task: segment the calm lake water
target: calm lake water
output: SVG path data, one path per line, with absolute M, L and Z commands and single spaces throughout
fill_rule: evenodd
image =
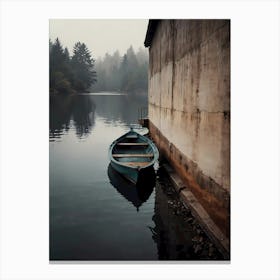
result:
M 194 234 L 191 229 L 181 227 L 181 223 L 173 212 L 168 210 L 168 199 L 157 183 L 155 188 L 151 187 L 142 193 L 132 186 L 128 186 L 126 181 L 110 168 L 108 156 L 108 149 L 111 142 L 121 135 L 127 132 L 131 123 L 137 123 L 138 117 L 138 108 L 147 106 L 147 101 L 142 99 L 134 99 L 124 95 L 106 95 L 86 95 L 67 97 L 50 97 L 50 129 L 49 134 L 50 158 L 50 260 L 147 260 L 170 259 L 199 259 L 199 256 L 194 255 L 191 240 Z

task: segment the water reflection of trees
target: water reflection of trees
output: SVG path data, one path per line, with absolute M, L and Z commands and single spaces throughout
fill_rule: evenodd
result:
M 89 96 L 50 96 L 50 112 L 49 129 L 50 139 L 59 138 L 63 134 L 69 130 L 71 120 L 73 120 L 76 131 L 76 136 L 81 137 L 88 135 L 91 131 L 95 123 L 95 104 Z
M 95 105 L 91 99 L 87 96 L 81 96 L 76 98 L 75 102 L 75 106 L 73 106 L 73 116 L 74 124 L 76 128 L 76 133 L 78 137 L 81 137 L 86 135 L 90 133 L 95 123 L 95 115 L 94 117 L 95 111 Z
M 72 122 L 76 130 L 76 136 L 80 138 L 90 134 L 95 124 L 95 114 L 102 118 L 105 123 L 117 123 L 118 126 L 120 122 L 127 125 L 138 122 L 138 109 L 142 107 L 147 107 L 147 97 L 133 97 L 126 95 L 107 95 L 109 96 L 101 95 L 90 96 L 84 95 L 80 95 L 76 96 L 50 96 L 50 116 L 49 125 L 50 123 L 49 133 L 51 141 L 57 138 L 59 138 L 69 130 Z
M 116 122 L 121 122 L 126 124 L 137 123 L 138 121 L 138 108 L 147 107 L 147 97 L 135 97 L 127 95 L 115 95 L 109 96 L 93 96 L 94 103 L 96 104 L 96 114 L 101 117 L 105 119 L 105 122 L 112 123 Z

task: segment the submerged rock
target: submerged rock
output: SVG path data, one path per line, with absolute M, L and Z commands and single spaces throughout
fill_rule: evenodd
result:
M 195 245 L 194 248 L 194 253 L 196 254 L 201 251 L 202 251 L 202 246 L 200 245 Z

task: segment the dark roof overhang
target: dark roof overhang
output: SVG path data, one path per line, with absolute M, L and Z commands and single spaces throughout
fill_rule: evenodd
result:
M 145 47 L 150 47 L 151 45 L 152 40 L 154 36 L 156 30 L 159 22 L 160 22 L 160 20 L 152 19 L 150 20 L 149 21 L 148 26 L 145 39 L 144 44 Z

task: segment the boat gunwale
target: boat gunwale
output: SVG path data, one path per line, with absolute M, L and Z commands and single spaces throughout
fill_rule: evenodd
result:
M 153 166 L 158 159 L 159 156 L 157 148 L 155 145 L 149 138 L 138 133 L 132 129 L 126 133 L 115 140 L 114 140 L 110 146 L 109 151 L 109 155 L 110 161 L 111 161 L 118 165 L 125 167 L 129 169 L 138 170 L 145 169 L 150 167 Z M 150 163 L 144 166 L 130 166 L 125 164 L 125 162 L 121 162 L 114 159 L 112 151 L 113 151 L 113 149 L 117 144 L 120 141 L 128 135 L 132 133 L 132 132 L 138 135 L 138 137 L 148 143 L 148 145 L 152 148 L 153 154 L 154 155 L 153 158 Z

